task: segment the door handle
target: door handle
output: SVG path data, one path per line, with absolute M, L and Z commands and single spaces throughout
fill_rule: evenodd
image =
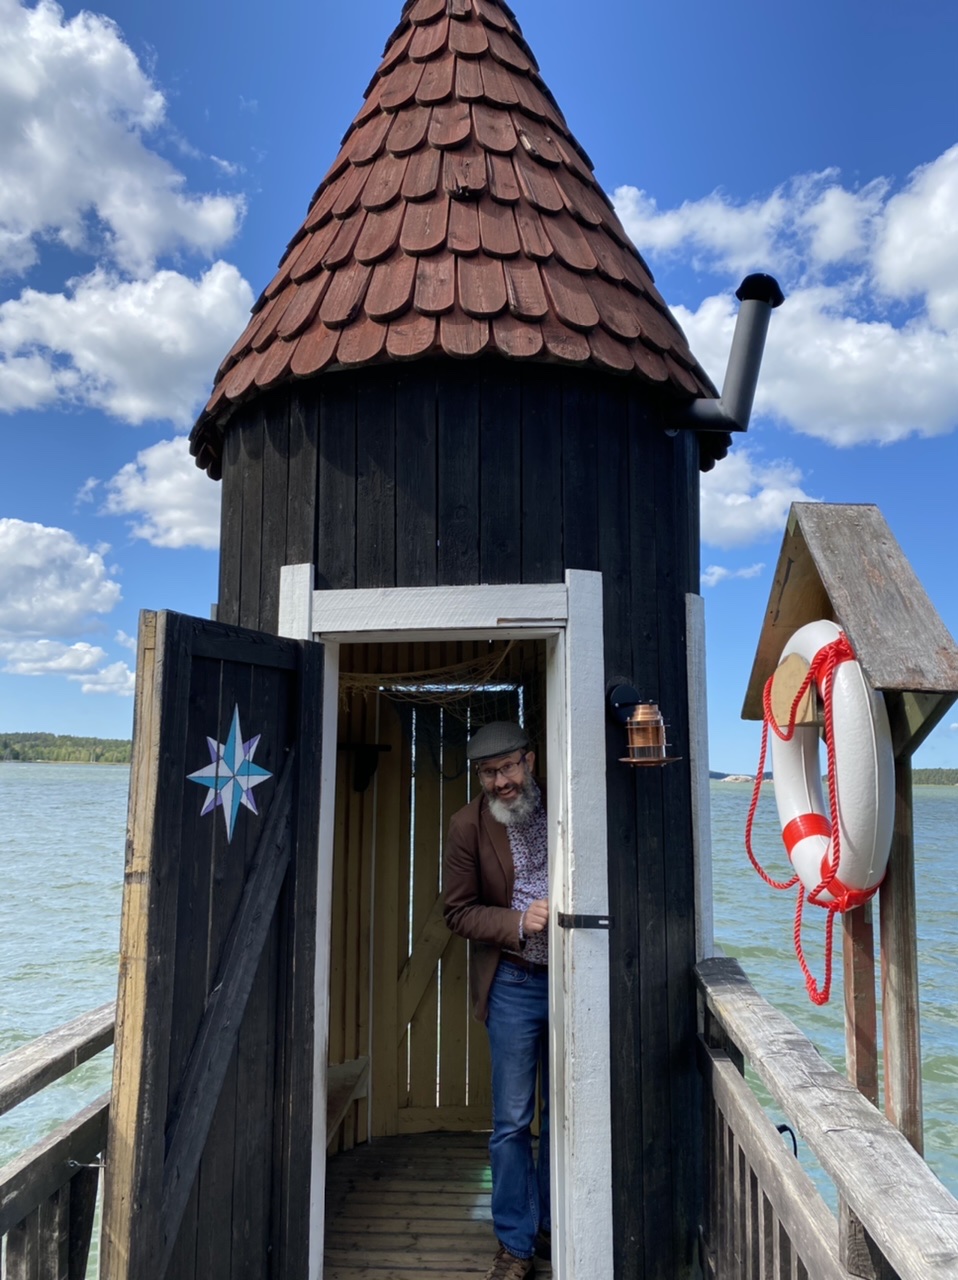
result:
M 557 922 L 560 928 L 611 929 L 614 925 L 614 918 L 610 915 L 573 914 L 560 912 L 557 915 Z

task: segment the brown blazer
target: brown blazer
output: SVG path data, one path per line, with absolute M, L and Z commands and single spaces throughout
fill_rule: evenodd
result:
M 514 865 L 506 826 L 492 818 L 484 792 L 452 816 L 444 853 L 444 918 L 449 930 L 471 941 L 470 985 L 474 1014 L 482 1023 L 486 1020 L 488 994 L 503 948 L 520 952 L 519 925 L 522 913 L 511 908 L 514 880 Z

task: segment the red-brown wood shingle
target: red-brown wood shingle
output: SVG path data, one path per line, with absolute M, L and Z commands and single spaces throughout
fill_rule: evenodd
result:
M 217 373 L 213 395 L 194 428 L 191 447 L 199 463 L 216 472 L 226 418 L 236 404 L 291 378 L 306 378 L 332 368 L 441 355 L 468 358 L 491 352 L 503 357 L 585 365 L 666 387 L 681 398 L 715 394 L 598 183 L 585 151 L 572 136 L 507 5 L 497 0 L 408 0 L 366 97 L 277 272 Z
M 477 200 L 488 185 L 485 153 L 479 148 L 474 147 L 445 152 L 443 158 L 443 173 L 442 184 L 446 192 L 456 200 L 473 199 Z
M 460 56 L 476 58 L 489 51 L 489 41 L 486 27 L 479 21 L 458 20 L 451 23 L 449 31 L 449 47 Z
M 393 157 L 405 156 L 416 151 L 422 146 L 428 133 L 431 116 L 430 108 L 419 105 L 398 114 L 394 117 L 387 141 L 387 149 Z
M 322 272 L 300 286 L 296 286 L 292 299 L 276 329 L 277 337 L 285 340 L 296 336 L 311 323 L 332 277 L 329 272 Z M 283 341 L 272 345 L 283 346 Z
M 499 204 L 494 201 L 483 201 L 478 209 L 481 244 L 485 251 L 494 256 L 507 258 L 520 254 L 520 243 L 513 210 L 507 205 Z
M 456 200 L 451 203 L 449 211 L 449 220 L 447 236 L 447 247 L 455 254 L 473 254 L 478 251 L 480 244 L 478 215 L 476 205 L 470 202 Z
M 415 309 L 425 315 L 439 315 L 451 310 L 455 303 L 456 294 L 455 275 L 455 259 L 448 255 L 423 257 L 418 260 L 414 305 Z
M 492 318 L 504 311 L 507 305 L 507 294 L 502 265 L 498 260 L 479 254 L 471 258 L 461 258 L 458 263 L 458 290 L 463 310 L 470 316 Z
M 442 58 L 428 63 L 424 71 L 416 96 L 417 102 L 426 105 L 433 105 L 445 101 L 452 95 L 455 78 L 456 59 L 450 51 Z
M 424 148 L 417 153 L 409 157 L 405 178 L 402 185 L 401 193 L 404 200 L 409 201 L 424 200 L 435 193 L 443 156 L 433 148 Z
M 433 261 L 429 259 L 417 259 L 398 250 L 388 260 L 378 263 L 374 269 L 364 303 L 367 316 L 378 321 L 393 319 L 404 314 L 411 306 L 418 262 Z

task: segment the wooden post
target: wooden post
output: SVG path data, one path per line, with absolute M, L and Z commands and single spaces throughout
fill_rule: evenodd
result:
M 845 1031 L 847 1074 L 849 1079 L 869 1101 L 878 1106 L 878 1076 L 877 1023 L 873 918 L 871 901 L 843 915 L 843 960 L 845 1003 Z
M 879 1105 L 875 958 L 872 902 L 869 902 L 843 915 L 843 966 L 844 978 L 846 1061 L 848 1078 L 873 1105 Z M 839 1254 L 841 1263 L 850 1274 L 869 1280 L 888 1280 L 893 1274 L 859 1219 L 851 1210 L 843 1197 L 839 1200 Z
M 910 757 L 895 759 L 896 798 L 895 822 L 888 873 L 880 891 L 880 916 L 885 1112 L 889 1119 L 906 1137 L 919 1154 L 923 1154 L 923 1132 L 919 1002 L 914 864 L 912 774 Z

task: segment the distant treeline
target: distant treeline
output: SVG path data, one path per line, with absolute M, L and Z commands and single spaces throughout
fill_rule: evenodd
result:
M 919 768 L 912 771 L 913 784 L 918 785 L 958 785 L 958 769 L 938 768 Z
M 0 761 L 130 764 L 131 760 L 131 740 L 90 738 L 44 733 L 0 733 Z M 958 785 L 958 769 L 938 768 L 913 769 L 912 777 L 915 785 Z M 731 775 L 718 771 L 710 771 L 709 778 L 721 780 Z M 771 780 L 772 774 L 768 771 L 764 778 Z
M 958 785 L 958 769 L 940 768 L 919 768 L 912 771 L 913 785 L 935 785 L 954 786 Z M 738 776 L 711 770 L 709 775 L 711 779 L 721 780 L 733 776 Z M 767 780 L 771 780 L 773 776 L 771 772 L 766 772 L 763 777 Z M 823 776 L 823 781 L 827 780 Z
M 0 733 L 0 761 L 129 764 L 131 760 L 131 742 L 127 740 L 103 739 L 41 733 Z

